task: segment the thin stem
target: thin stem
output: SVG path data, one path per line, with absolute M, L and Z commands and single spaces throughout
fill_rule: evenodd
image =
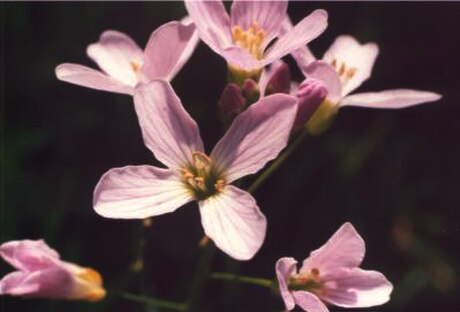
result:
M 300 134 L 299 134 L 291 145 L 266 169 L 263 172 L 251 185 L 246 191 L 250 193 L 254 193 L 265 181 L 270 175 L 280 167 L 283 163 L 298 147 L 307 136 L 307 132 L 304 128 Z
M 168 301 L 140 295 L 133 294 L 126 292 L 116 290 L 111 292 L 114 293 L 125 299 L 133 301 L 142 303 L 147 305 L 178 311 L 185 311 L 185 305 L 182 303 L 180 303 L 172 301 Z
M 193 311 L 198 311 L 197 307 L 200 300 L 202 290 L 205 285 L 207 279 L 209 275 L 210 266 L 214 257 L 215 251 L 215 246 L 213 242 L 208 242 L 204 248 L 203 253 L 201 257 L 197 267 L 195 271 L 195 275 L 193 279 L 191 291 L 188 297 L 186 302 L 184 311 L 190 312 Z
M 219 272 L 215 272 L 210 275 L 211 280 L 212 279 L 219 280 L 226 280 L 234 282 L 238 282 L 242 283 L 271 288 L 273 284 L 273 281 L 268 279 L 253 277 L 238 275 L 229 273 Z

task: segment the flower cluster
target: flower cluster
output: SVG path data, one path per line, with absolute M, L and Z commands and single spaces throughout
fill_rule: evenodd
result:
M 166 168 L 147 165 L 129 166 L 111 169 L 102 176 L 94 191 L 93 206 L 96 213 L 107 218 L 142 219 L 172 212 L 190 202 L 197 201 L 204 233 L 225 253 L 238 260 L 249 260 L 258 252 L 265 239 L 267 220 L 250 192 L 232 184 L 243 177 L 257 173 L 278 156 L 289 143 L 290 138 L 300 131 L 314 135 L 322 133 L 331 123 L 339 108 L 343 106 L 356 106 L 380 108 L 401 108 L 440 99 L 437 93 L 405 89 L 388 90 L 379 92 L 350 94 L 369 78 L 378 53 L 378 46 L 374 43 L 361 44 L 349 35 L 339 36 L 320 61 L 314 57 L 307 45 L 327 28 L 327 12 L 318 9 L 293 26 L 287 14 L 288 1 L 233 1 L 229 15 L 221 1 L 184 1 L 188 14 L 183 20 L 166 23 L 152 33 L 143 51 L 127 34 L 112 30 L 104 31 L 98 42 L 88 45 L 87 54 L 100 67 L 100 71 L 82 65 L 66 63 L 57 66 L 56 75 L 60 80 L 94 89 L 131 95 L 145 145 Z M 306 311 L 328 311 L 324 303 L 347 307 L 365 307 L 384 304 L 392 291 L 392 284 L 379 272 L 359 269 L 365 252 L 364 241 L 350 223 L 345 223 L 323 247 L 311 253 L 297 272 L 295 259 L 283 257 L 275 264 L 280 293 L 289 311 L 297 304 Z M 43 241 L 7 242 L 0 247 L 1 256 L 19 270 L 4 277 L 0 284 L 0 294 L 56 298 L 98 300 L 105 296 L 100 275 L 95 271 L 62 261 Z M 197 124 L 184 108 L 170 82 L 188 60 L 200 39 L 228 63 L 228 82 L 217 105 L 219 116 L 227 128 L 226 132 L 210 153 L 206 153 Z M 293 56 L 305 78 L 300 84 L 291 80 L 289 66 L 280 59 L 289 55 Z

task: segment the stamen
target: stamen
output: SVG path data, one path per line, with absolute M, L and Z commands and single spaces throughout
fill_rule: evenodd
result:
M 339 70 L 338 71 L 339 76 L 341 76 L 345 73 L 346 65 L 344 62 L 341 62 L 341 65 Z
M 349 69 L 346 73 L 346 78 L 349 79 L 353 78 L 353 77 L 357 71 L 357 68 L 353 67 Z
M 130 63 L 132 69 L 136 74 L 140 72 L 141 66 L 137 61 L 131 60 Z
M 334 58 L 331 63 L 331 65 L 335 70 L 337 66 L 337 60 Z
M 257 59 L 262 59 L 263 55 L 262 45 L 265 38 L 265 32 L 258 26 L 257 22 L 253 22 L 252 26 L 245 31 L 241 27 L 237 25 L 232 28 L 232 34 L 234 42 L 240 47 L 245 50 L 249 52 L 253 57 Z

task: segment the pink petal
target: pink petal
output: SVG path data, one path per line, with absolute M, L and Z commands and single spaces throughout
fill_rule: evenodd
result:
M 76 64 L 64 63 L 57 66 L 55 71 L 58 79 L 70 83 L 94 89 L 125 94 L 132 95 L 134 91 L 133 87 L 122 83 L 106 74 L 88 67 Z
M 364 241 L 356 231 L 352 224 L 347 222 L 329 239 L 327 243 L 320 248 L 310 253 L 310 257 L 304 260 L 301 271 L 309 271 L 314 268 L 319 270 L 322 276 L 333 274 L 343 268 L 357 268 L 361 263 L 365 253 L 365 246 Z
M 293 297 L 291 293 L 288 288 L 288 282 L 291 275 L 295 274 L 297 270 L 296 266 L 297 262 L 294 258 L 287 257 L 283 257 L 278 260 L 276 264 L 276 273 L 279 285 L 279 289 L 287 310 L 292 310 L 295 306 L 295 302 Z
M 301 71 L 303 72 L 306 67 L 312 62 L 316 61 L 316 57 L 315 57 L 307 46 L 303 46 L 298 49 L 292 52 L 291 53 Z M 282 34 L 289 32 L 293 27 L 292 23 L 289 17 L 287 16 L 286 16 L 282 24 Z
M 236 117 L 228 131 L 220 141 L 216 145 L 211 154 L 211 158 L 216 161 L 217 165 L 226 171 L 227 175 L 226 180 L 229 183 L 237 179 L 246 175 L 255 173 L 263 167 L 269 161 L 276 157 L 283 148 L 287 145 L 290 133 L 297 110 L 297 99 L 291 96 L 282 94 L 276 94 L 264 98 L 252 105 L 245 111 Z
M 133 61 L 138 65 L 142 65 L 143 52 L 131 38 L 125 34 L 117 31 L 109 30 L 102 33 L 98 42 L 88 46 L 87 52 L 88 56 L 94 60 L 98 64 L 100 68 L 110 76 L 124 84 L 134 87 L 139 80 L 133 68 Z
M 221 50 L 233 44 L 232 41 L 232 36 L 230 30 L 230 19 L 222 2 L 220 1 L 203 1 L 187 0 L 185 3 L 186 8 L 190 17 L 199 31 L 200 37 L 211 49 L 220 54 Z
M 17 271 L 8 274 L 0 280 L 0 295 L 24 295 L 31 294 L 38 291 L 40 286 L 39 283 L 34 280 L 31 282 L 29 278 L 32 273 L 36 275 L 40 273 L 36 273 L 22 272 Z
M 231 27 L 238 26 L 245 30 L 247 30 L 255 24 L 263 30 L 266 36 L 264 41 L 267 45 L 274 37 L 277 37 L 281 29 L 281 24 L 285 18 L 288 4 L 287 1 L 252 1 L 236 0 L 232 2 L 231 13 Z
M 322 299 L 332 304 L 343 307 L 369 307 L 384 304 L 390 299 L 390 295 L 393 289 L 392 284 L 386 279 L 384 275 L 379 272 L 373 271 L 369 271 L 356 268 L 351 270 L 344 270 L 335 276 L 331 277 L 331 281 L 325 283 L 326 290 L 325 295 Z
M 203 152 L 203 146 L 197 125 L 183 107 L 179 99 L 172 88 L 170 84 L 165 81 L 158 80 L 147 84 L 142 84 L 136 88 L 134 98 L 135 107 L 146 146 L 153 152 L 156 158 L 170 168 L 181 169 L 187 164 L 192 162 L 192 153 L 196 151 Z
M 320 35 L 327 27 L 327 12 L 323 10 L 316 10 L 301 21 L 290 30 L 280 37 L 278 39 L 269 50 L 266 54 L 262 63 L 265 65 L 269 64 L 278 59 L 302 47 Z
M 134 218 L 143 218 L 172 212 L 186 203 L 192 200 L 191 194 L 180 180 L 179 176 L 170 170 L 158 168 L 150 166 L 129 166 L 125 167 L 112 169 L 105 173 L 97 185 L 94 192 L 93 206 L 96 212 L 104 217 L 129 219 Z
M 336 71 L 328 64 L 323 61 L 315 61 L 308 66 L 304 69 L 304 73 L 307 79 L 311 78 L 322 81 L 327 91 L 327 98 L 333 103 L 338 103 L 342 97 L 341 95 L 342 91 L 342 85 L 339 77 Z
M 266 231 L 266 218 L 260 211 L 253 197 L 248 193 L 229 184 L 220 194 L 211 197 L 204 201 L 199 202 L 201 218 L 205 233 L 213 240 L 218 247 L 232 257 L 238 260 L 250 260 L 260 248 L 264 240 Z
M 373 66 L 379 51 L 378 46 L 374 43 L 369 43 L 362 45 L 354 38 L 352 36 L 345 35 L 337 37 L 337 38 L 323 57 L 324 61 L 332 65 L 335 59 L 336 69 L 339 70 L 343 63 L 346 69 L 356 68 L 353 77 L 349 79 L 342 80 L 343 85 L 342 96 L 347 95 L 361 85 L 366 80 L 370 77 Z
M 246 51 L 235 45 L 215 52 L 223 56 L 228 63 L 233 65 L 239 68 L 249 71 L 259 69 L 263 67 L 264 65 L 262 62 L 254 58 L 251 54 Z
M 304 311 L 313 312 L 327 312 L 329 311 L 327 307 L 321 301 L 317 296 L 309 292 L 305 291 L 294 291 L 292 294 L 294 298 L 296 304 L 300 306 Z
M 144 52 L 144 63 L 142 70 L 145 76 L 151 80 L 158 78 L 162 78 L 166 80 L 172 80 L 173 78 L 190 57 L 200 39 L 193 23 L 185 23 L 173 21 L 163 25 L 154 31 L 150 37 Z
M 354 106 L 374 108 L 385 108 L 392 109 L 403 108 L 428 102 L 436 101 L 440 99 L 441 95 L 431 92 L 406 89 L 396 89 L 392 90 L 389 90 L 377 92 L 361 93 L 345 97 L 341 102 L 341 106 Z
M 0 247 L 0 254 L 2 258 L 17 269 L 24 271 L 33 271 L 47 267 L 53 266 L 59 262 L 59 254 L 48 246 L 43 240 L 23 240 L 21 241 L 12 241 L 4 243 Z

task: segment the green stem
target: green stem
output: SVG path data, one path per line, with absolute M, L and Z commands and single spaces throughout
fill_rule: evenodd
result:
M 133 301 L 142 303 L 147 305 L 178 311 L 185 311 L 185 304 L 181 303 L 170 301 L 163 300 L 150 297 L 143 296 L 129 293 L 121 291 L 112 291 L 112 293 L 114 293 L 125 299 Z
M 200 300 L 202 290 L 205 285 L 206 281 L 208 277 L 211 263 L 214 257 L 215 251 L 216 249 L 214 244 L 210 241 L 204 248 L 204 250 L 197 267 L 195 271 L 195 275 L 193 279 L 191 291 L 187 299 L 184 311 L 190 312 L 193 311 L 198 311 L 197 307 Z
M 271 288 L 273 284 L 273 281 L 267 279 L 254 277 L 244 276 L 229 273 L 219 272 L 215 272 L 210 275 L 211 280 L 212 279 L 219 280 L 225 280 L 242 283 Z
M 291 145 L 273 162 L 270 165 L 251 185 L 246 192 L 253 193 L 258 189 L 260 185 L 262 185 L 269 176 L 280 167 L 283 162 L 291 155 L 293 151 L 297 149 L 298 147 L 308 135 L 307 131 L 304 128 L 300 134 L 299 134 Z

